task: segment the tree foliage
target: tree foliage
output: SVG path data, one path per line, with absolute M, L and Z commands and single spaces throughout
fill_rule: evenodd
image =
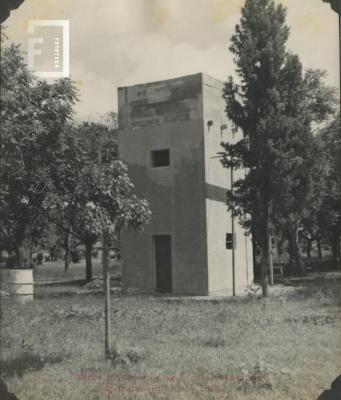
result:
M 77 98 L 77 92 L 72 82 L 68 79 L 58 80 L 51 84 L 36 79 L 27 69 L 24 63 L 19 46 L 14 45 L 6 46 L 2 42 L 1 51 L 1 162 L 1 198 L 0 203 L 1 248 L 16 252 L 20 265 L 20 247 L 26 238 L 38 235 L 40 231 L 43 217 L 42 204 L 47 195 L 54 188 L 50 176 L 50 167 L 56 160 L 56 154 L 60 149 L 62 145 L 60 138 L 72 117 L 72 108 Z
M 37 79 L 26 69 L 19 46 L 11 45 L 1 47 L 1 151 L 0 248 L 17 254 L 17 265 L 21 267 L 21 248 L 26 239 L 36 241 L 46 234 L 46 229 L 52 230 L 57 241 L 59 235 L 67 237 L 71 234 L 76 237 L 86 245 L 87 257 L 87 278 L 91 280 L 91 248 L 93 244 L 103 232 L 107 232 L 114 237 L 118 236 L 121 229 L 131 226 L 137 229 L 149 221 L 150 213 L 147 202 L 136 197 L 124 163 L 117 160 L 117 132 L 114 124 L 86 123 L 76 124 L 73 120 L 73 107 L 77 99 L 77 92 L 71 79 L 63 79 L 49 83 Z
M 269 0 L 246 0 L 240 22 L 235 29 L 230 48 L 235 57 L 236 71 L 239 78 L 238 84 L 230 76 L 225 84 L 224 95 L 226 102 L 226 112 L 236 128 L 243 129 L 243 138 L 235 144 L 224 143 L 223 165 L 226 167 L 243 168 L 247 171 L 245 179 L 236 181 L 234 185 L 234 195 L 229 194 L 230 204 L 233 199 L 234 211 L 239 216 L 241 221 L 252 233 L 254 238 L 262 248 L 262 280 L 263 294 L 267 294 L 269 239 L 270 232 L 281 229 L 294 241 L 298 252 L 297 232 L 303 213 L 309 203 L 312 187 L 314 163 L 318 150 L 313 133 L 313 124 L 321 123 L 333 110 L 335 99 L 334 90 L 324 85 L 323 81 L 324 73 L 317 70 L 308 70 L 304 75 L 298 55 L 289 54 L 285 46 L 289 36 L 289 29 L 285 22 L 286 18 L 286 8 Z
M 148 204 L 145 200 L 137 198 L 133 191 L 133 185 L 128 176 L 126 167 L 121 161 L 117 160 L 116 142 L 116 131 L 98 123 L 83 123 L 72 128 L 66 136 L 68 141 L 67 151 L 65 151 L 53 168 L 53 180 L 55 188 L 46 205 L 52 220 L 66 233 L 70 233 L 83 243 L 86 248 L 87 260 L 86 277 L 88 281 L 92 278 L 91 248 L 103 232 L 107 232 L 115 242 L 121 230 L 128 227 L 140 228 L 149 221 L 150 213 Z

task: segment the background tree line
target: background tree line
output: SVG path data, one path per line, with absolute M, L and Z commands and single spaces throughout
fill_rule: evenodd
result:
M 92 274 L 91 253 L 93 245 L 104 231 L 108 232 L 112 242 L 116 240 L 121 229 L 130 226 L 138 229 L 148 222 L 150 214 L 147 202 L 134 194 L 133 185 L 128 176 L 126 166 L 117 159 L 117 142 L 115 120 L 111 125 L 98 123 L 77 123 L 74 119 L 74 106 L 78 100 L 78 95 L 75 85 L 71 79 L 60 79 L 50 83 L 36 78 L 27 70 L 20 47 L 13 44 L 8 45 L 5 36 L 1 35 L 1 169 L 0 174 L 1 186 L 0 209 L 0 250 L 15 256 L 15 265 L 19 268 L 23 266 L 23 254 L 33 249 L 58 243 L 65 248 L 65 270 L 69 268 L 71 241 L 84 244 L 86 256 L 86 279 L 91 280 Z

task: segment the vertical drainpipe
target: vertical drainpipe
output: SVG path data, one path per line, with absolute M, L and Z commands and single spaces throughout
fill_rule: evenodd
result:
M 231 154 L 231 170 L 230 168 L 231 177 L 230 175 L 231 181 L 231 224 L 232 246 L 232 276 L 233 292 L 233 296 L 236 296 L 236 280 L 235 261 L 235 227 L 234 206 L 234 199 L 233 201 L 234 192 L 233 187 L 234 183 L 233 162 L 233 158 Z

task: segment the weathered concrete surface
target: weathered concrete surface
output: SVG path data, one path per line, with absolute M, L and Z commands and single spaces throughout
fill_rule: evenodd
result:
M 216 153 L 222 151 L 221 142 L 231 142 L 241 139 L 241 133 L 233 136 L 231 125 L 225 114 L 225 103 L 222 98 L 223 83 L 203 73 L 203 113 L 205 160 L 206 204 L 207 238 L 209 293 L 227 290 L 232 291 L 232 250 L 225 250 L 225 238 L 226 232 L 231 232 L 231 214 L 227 211 L 226 202 L 226 189 L 231 188 L 230 175 L 230 170 L 224 169 Z M 236 247 L 235 254 L 236 266 L 236 285 L 237 293 L 242 292 L 246 286 L 252 283 L 253 275 L 252 247 L 250 238 L 245 237 L 244 231 L 235 218 Z M 234 180 L 243 177 L 243 171 L 234 170 Z M 227 129 L 221 129 L 222 125 L 227 125 Z
M 170 234 L 172 238 L 173 289 L 175 293 L 199 293 L 203 294 L 207 292 L 207 275 L 205 253 L 204 187 L 202 178 L 203 172 L 200 168 L 200 163 L 203 158 L 202 153 L 203 149 L 202 136 L 196 133 L 203 129 L 200 123 L 178 123 L 174 122 L 162 127 L 156 126 L 145 128 L 140 128 L 133 131 L 120 131 L 119 137 L 120 147 L 120 158 L 128 163 L 128 172 L 135 185 L 136 191 L 139 196 L 144 197 L 149 201 L 152 212 L 151 222 L 147 225 L 143 233 L 123 232 L 121 240 L 122 266 L 122 278 L 124 287 L 135 287 L 150 291 L 154 291 L 156 274 L 153 259 L 152 235 Z M 151 168 L 150 161 L 150 151 L 160 148 L 170 148 L 170 167 Z M 185 145 L 189 142 L 193 143 L 191 147 Z
M 200 118 L 202 114 L 202 106 L 201 75 L 197 74 L 186 77 L 144 84 L 140 84 L 135 86 L 118 88 L 118 121 L 120 129 L 137 128 L 176 121 L 194 120 Z
M 151 221 L 142 233 L 130 231 L 123 232 L 121 240 L 123 289 L 136 288 L 144 292 L 156 291 L 156 274 L 153 250 L 152 235 L 169 234 L 172 238 L 172 280 L 174 293 L 205 295 L 212 292 L 231 288 L 231 250 L 225 250 L 225 235 L 229 228 L 230 219 L 225 203 L 225 191 L 229 184 L 228 171 L 221 166 L 218 159 L 213 158 L 220 149 L 220 126 L 227 122 L 224 116 L 224 108 L 221 96 L 221 83 L 203 74 L 197 74 L 165 81 L 138 85 L 126 88 L 119 88 L 118 94 L 119 104 L 119 156 L 128 166 L 129 175 L 134 183 L 138 195 L 147 199 L 150 203 L 153 215 Z M 247 280 L 252 281 L 252 258 L 250 252 L 250 272 L 246 271 L 242 244 L 238 244 L 238 286 L 245 287 Z M 151 150 L 170 149 L 170 163 L 169 167 L 151 168 Z M 208 131 L 207 120 L 212 120 L 213 124 Z M 236 232 L 241 237 L 241 231 Z

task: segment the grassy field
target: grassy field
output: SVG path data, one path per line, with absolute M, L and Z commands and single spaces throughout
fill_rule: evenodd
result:
M 277 288 L 271 299 L 261 299 L 254 295 L 237 299 L 207 300 L 201 299 L 114 295 L 111 302 L 113 350 L 110 362 L 104 362 L 103 332 L 104 328 L 102 295 L 76 287 L 38 287 L 35 301 L 19 305 L 8 299 L 2 299 L 1 332 L 1 373 L 14 393 L 22 400 L 57 400 L 142 399 L 238 399 L 315 400 L 341 372 L 341 274 L 289 283 L 294 286 Z

